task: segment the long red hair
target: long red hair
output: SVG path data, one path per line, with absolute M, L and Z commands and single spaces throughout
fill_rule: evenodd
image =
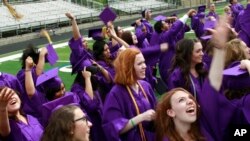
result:
M 182 88 L 175 88 L 164 94 L 160 101 L 159 102 L 156 109 L 156 117 L 155 121 L 156 131 L 156 139 L 157 141 L 161 141 L 166 137 L 171 141 L 184 141 L 184 140 L 175 129 L 175 125 L 173 120 L 172 117 L 168 116 L 167 114 L 167 110 L 172 108 L 171 101 L 171 97 L 178 91 L 182 91 L 190 95 L 190 96 L 195 102 L 196 103 L 198 116 L 199 116 L 200 109 L 199 109 L 197 101 L 195 99 L 189 92 Z M 201 133 L 197 119 L 195 122 L 191 124 L 191 128 L 188 132 L 189 136 L 194 140 L 198 140 L 201 141 L 205 140 L 202 134 Z
M 135 72 L 134 65 L 136 55 L 141 53 L 139 49 L 135 48 L 127 48 L 127 49 L 121 52 L 118 56 L 114 62 L 114 66 L 116 74 L 115 75 L 114 82 L 118 84 L 125 85 L 131 85 L 136 83 L 137 81 L 137 77 Z

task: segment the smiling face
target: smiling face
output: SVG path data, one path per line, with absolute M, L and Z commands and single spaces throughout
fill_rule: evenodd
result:
M 202 50 L 203 47 L 202 46 L 200 42 L 197 42 L 194 44 L 194 48 L 192 52 L 192 64 L 197 65 L 195 64 L 202 63 L 202 59 L 204 55 L 203 51 Z
M 11 116 L 12 115 L 14 115 L 20 110 L 21 106 L 21 101 L 18 95 L 12 90 L 14 93 L 14 94 L 10 99 L 8 102 L 7 107 L 8 114 Z
M 196 121 L 197 117 L 197 106 L 193 99 L 192 95 L 188 94 L 183 91 L 178 91 L 173 94 L 170 101 L 171 105 L 172 108 L 167 110 L 167 114 L 171 117 L 173 118 L 174 122 L 185 123 L 190 123 L 190 124 Z
M 73 133 L 74 133 L 73 138 L 74 141 L 89 141 L 90 129 L 90 128 L 92 125 L 92 123 L 86 119 L 86 115 L 84 114 L 80 108 L 76 108 L 78 109 L 75 109 L 74 113 L 75 117 L 74 116 L 75 127 Z
M 145 77 L 146 66 L 144 57 L 143 57 L 142 53 L 140 53 L 136 55 L 135 58 L 134 67 L 136 75 L 138 79 L 144 79 Z

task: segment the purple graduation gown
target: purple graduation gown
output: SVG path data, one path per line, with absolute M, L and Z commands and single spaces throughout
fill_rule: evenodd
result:
M 170 75 L 169 76 L 167 86 L 168 86 L 170 90 L 171 89 L 179 87 L 185 88 L 185 83 L 184 76 L 183 76 L 180 68 L 175 68 L 173 72 L 172 71 Z M 196 93 L 196 97 L 200 94 L 201 94 L 203 82 L 204 82 L 204 78 L 198 77 L 199 78 L 195 78 L 191 73 L 189 76 L 190 79 L 190 76 L 192 80 L 189 82 L 191 83 L 189 87 L 188 91 L 195 96 Z
M 142 31 L 142 29 L 144 25 L 143 22 L 141 26 L 137 26 L 135 29 L 135 34 L 137 38 L 138 42 L 137 47 L 140 48 L 145 48 L 149 47 L 149 43 L 152 33 L 148 33 L 148 29 L 146 33 Z M 145 26 L 147 27 L 146 24 Z
M 243 10 L 239 13 L 238 18 L 236 22 L 235 29 L 239 34 L 240 39 L 244 41 L 247 45 L 249 48 L 250 46 L 250 19 L 249 15 L 250 13 L 250 4 L 247 4 L 246 9 Z
M 244 9 L 244 6 L 239 3 L 235 3 L 237 4 L 232 4 L 231 7 L 232 14 L 233 20 L 232 25 L 234 28 L 237 20 L 238 14 L 239 16 L 240 11 Z
M 159 42 L 161 43 L 165 43 L 166 41 L 169 45 L 168 51 L 161 53 L 159 61 L 159 69 L 160 75 L 162 79 L 166 84 L 167 82 L 167 77 L 168 69 L 170 68 L 171 62 L 172 59 L 175 53 L 175 47 L 177 40 L 176 40 L 177 38 L 176 37 L 183 27 L 185 25 L 179 20 L 175 21 L 169 30 L 161 33 L 159 37 Z
M 191 28 L 194 30 L 196 37 L 200 39 L 200 38 L 204 33 L 204 24 L 201 20 L 201 18 L 197 15 L 196 15 L 192 17 L 191 20 Z
M 106 78 L 105 78 L 101 72 L 98 72 L 96 76 L 97 76 L 98 81 L 99 85 L 98 83 L 100 89 L 99 90 L 100 95 L 103 102 L 105 101 L 106 96 L 112 88 L 114 84 L 113 81 L 113 80 L 115 76 L 115 72 L 114 67 L 108 64 L 104 61 L 97 61 L 97 63 L 107 70 L 111 79 L 111 82 L 107 82 Z
M 79 68 L 85 66 L 84 61 L 85 60 L 90 59 L 94 60 L 93 59 L 92 53 L 91 55 L 83 46 L 82 41 L 82 37 L 80 37 L 80 38 L 76 40 L 73 38 L 70 39 L 68 45 L 69 43 L 69 46 L 71 50 L 70 58 L 70 62 L 72 66 L 72 68 L 75 68 L 76 70 L 81 69 L 83 68 Z
M 149 40 L 150 42 L 151 36 L 154 31 L 153 27 L 150 22 L 143 18 L 141 21 L 143 25 L 144 24 L 146 26 L 147 34 L 146 39 L 147 37 L 148 42 Z
M 138 126 L 135 127 L 125 133 L 120 135 L 119 133 L 125 126 L 129 121 L 129 119 L 130 119 L 137 115 L 136 112 L 134 105 L 125 86 L 117 84 L 112 88 L 105 102 L 103 109 L 104 114 L 103 117 L 103 128 L 106 136 L 109 141 L 140 141 L 141 139 L 139 130 Z M 156 102 L 156 98 L 155 97 L 154 92 L 151 87 L 148 83 L 142 80 L 138 81 L 142 86 L 144 89 L 149 101 L 147 101 L 143 94 L 141 89 L 137 95 L 131 88 L 132 92 L 136 102 L 140 111 L 140 113 L 142 113 L 150 109 L 155 109 Z M 145 135 L 148 141 L 154 141 L 155 139 L 154 131 L 152 130 L 153 124 L 153 122 L 149 122 L 145 121 L 143 122 L 142 122 Z
M 11 132 L 8 137 L 7 135 L 6 141 L 39 141 L 42 135 L 43 131 L 44 130 L 42 126 L 38 121 L 37 119 L 32 116 L 28 115 L 26 115 L 28 123 L 29 124 L 26 124 L 20 121 L 16 121 L 13 119 L 11 119 L 9 120 L 10 124 Z
M 201 112 L 201 116 L 200 118 L 202 126 L 203 126 L 216 141 L 222 141 L 226 139 L 229 135 L 228 131 L 228 127 L 234 114 L 236 111 L 236 106 L 232 104 L 229 100 L 227 100 L 225 96 L 219 92 L 214 89 L 210 84 L 209 80 L 206 79 L 203 85 L 202 93 L 198 96 L 198 103 L 200 104 Z
M 86 92 L 84 88 L 80 85 L 76 83 L 72 85 L 71 91 L 78 95 L 80 102 L 81 107 L 86 111 L 89 118 L 93 125 L 91 128 L 90 135 L 90 137 L 92 141 L 104 141 L 106 140 L 102 126 L 102 115 L 103 115 L 102 111 L 103 105 L 102 106 L 102 101 L 98 92 L 99 91 L 94 91 L 94 99 L 92 100 Z

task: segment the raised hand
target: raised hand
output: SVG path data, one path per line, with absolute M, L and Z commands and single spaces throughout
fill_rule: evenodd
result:
M 86 72 L 86 67 L 84 67 L 84 70 L 82 71 L 82 75 L 86 80 L 86 78 L 90 78 L 91 76 L 91 72 L 87 71 Z
M 1 109 L 6 109 L 9 101 L 10 101 L 11 98 L 15 93 L 13 90 L 7 87 L 4 87 L 0 92 L 0 109 L 3 110 Z
M 65 13 L 65 14 L 70 20 L 74 20 L 75 18 L 73 14 L 69 12 Z

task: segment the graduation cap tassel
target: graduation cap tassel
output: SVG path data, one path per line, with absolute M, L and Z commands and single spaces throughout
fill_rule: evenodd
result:
M 50 36 L 47 31 L 48 30 L 43 29 L 42 31 L 41 29 L 41 35 L 47 38 L 47 39 L 49 43 L 49 44 L 53 44 L 52 43 Z
M 4 4 L 8 9 L 11 14 L 16 20 L 20 20 L 23 16 L 23 15 L 17 12 L 16 11 L 12 6 L 13 5 L 11 5 L 6 1 L 8 0 L 4 0 L 3 2 Z

